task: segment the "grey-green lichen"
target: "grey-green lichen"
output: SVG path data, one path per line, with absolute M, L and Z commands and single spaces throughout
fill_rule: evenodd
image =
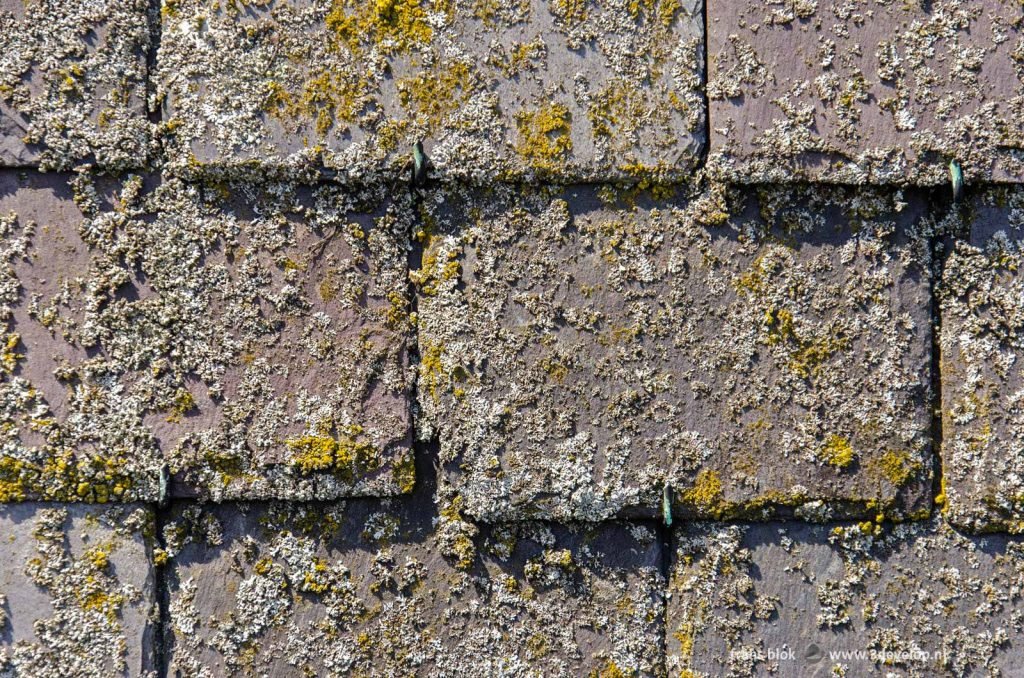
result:
M 942 454 L 945 508 L 950 522 L 975 531 L 1006 530 L 1015 533 L 1024 532 L 1024 480 L 1019 473 L 1024 460 L 1024 421 L 1020 413 L 1020 388 L 1022 377 L 1018 357 L 1024 346 L 1024 286 L 1019 275 L 1024 256 L 1021 246 L 1024 232 L 1024 194 L 1014 188 L 995 188 L 976 193 L 960 210 L 952 211 L 943 226 L 950 236 L 938 294 L 942 313 L 941 370 L 943 389 L 943 435 Z
M 5 243 L 1 317 L 8 331 L 0 386 L 0 500 L 40 499 L 98 501 L 158 499 L 161 468 L 166 461 L 176 481 L 209 498 L 256 497 L 326 498 L 356 493 L 396 493 L 411 490 L 413 480 L 391 462 L 407 462 L 410 424 L 406 342 L 411 329 L 405 261 L 411 214 L 408 195 L 386 198 L 387 188 L 306 187 L 286 182 L 196 185 L 170 180 L 154 186 L 133 175 L 120 181 L 100 179 L 85 171 L 69 182 L 80 217 L 69 199 L 49 199 L 53 211 L 39 213 L 34 202 L 51 180 L 31 179 L 15 187 L 11 211 L 0 217 Z M 68 192 L 67 179 L 61 176 L 56 189 Z
M 1015 604 L 1022 581 L 1022 543 L 1003 537 L 972 539 L 959 534 L 940 519 L 873 529 L 861 525 L 809 526 L 794 523 L 753 525 L 697 524 L 677 528 L 670 578 L 667 617 L 668 670 L 675 676 L 751 676 L 774 672 L 784 675 L 896 675 L 917 676 L 985 674 L 1000 675 L 1013 664 L 1013 649 L 1023 629 Z
M 154 631 L 149 625 L 157 610 L 144 535 L 152 531 L 153 515 L 147 510 L 133 505 L 101 510 L 93 507 L 49 508 L 36 503 L 0 509 L 0 527 L 4 533 L 0 573 L 6 586 L 5 607 L 4 641 L 0 645 L 0 674 L 14 678 L 57 678 L 67 676 L 95 676 L 150 675 L 156 668 L 153 654 L 146 644 Z

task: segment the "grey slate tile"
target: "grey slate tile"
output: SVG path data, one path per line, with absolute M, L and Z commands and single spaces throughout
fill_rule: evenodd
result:
M 830 526 L 795 523 L 768 523 L 756 525 L 692 524 L 676 529 L 667 610 L 668 671 L 675 676 L 936 676 L 1017 675 L 1022 634 L 1019 600 L 1024 573 L 1024 551 L 1018 539 L 1001 536 L 970 538 L 959 534 L 938 518 L 930 521 L 883 527 L 875 524 Z
M 666 484 L 676 516 L 715 517 L 798 515 L 812 519 L 929 515 L 931 488 L 929 364 L 931 352 L 929 235 L 932 227 L 923 196 L 812 186 L 657 199 L 593 187 L 529 190 L 518 187 L 437 190 L 425 200 L 423 266 L 412 274 L 419 287 L 419 435 L 439 438 L 444 484 L 463 497 L 468 515 L 487 521 L 533 518 L 598 520 L 615 515 L 660 515 Z
M 14 678 L 63 678 L 67 676 L 144 676 L 155 670 L 156 586 L 147 543 L 154 530 L 152 513 L 134 504 L 110 508 L 30 503 L 0 506 L 0 633 L 0 674 Z
M 165 531 L 168 547 L 171 674 L 221 676 L 243 673 L 280 676 L 323 675 L 506 675 L 511 676 L 662 675 L 663 641 L 661 547 L 654 528 L 616 524 L 581 526 L 518 524 L 464 535 L 462 547 L 451 551 L 458 507 L 436 512 L 430 504 L 430 495 L 418 492 L 418 499 L 356 500 L 335 504 L 179 505 Z
M 1024 459 L 1024 422 L 1019 403 L 1022 378 L 1019 357 L 1024 346 L 1024 323 L 1022 313 L 1021 242 L 1024 235 L 1021 218 L 1024 196 L 1019 190 L 1002 188 L 980 191 L 948 218 L 947 228 L 958 235 L 950 240 L 940 288 L 943 425 L 942 453 L 944 493 L 950 521 L 970 530 L 1006 530 L 1016 533 L 1024 531 L 1024 480 L 1019 476 Z
M 146 115 L 146 54 L 150 46 L 149 3 L 145 0 L 0 0 L 0 33 L 3 37 L 3 49 L 0 55 L 0 166 L 41 166 L 62 171 L 82 162 L 95 163 L 112 170 L 140 166 L 147 156 L 150 130 Z
M 1007 0 L 910 2 L 782 3 L 756 0 L 708 0 L 710 152 L 709 164 L 718 175 L 742 182 L 789 181 L 799 180 L 897 184 L 940 184 L 949 182 L 948 162 L 958 158 L 969 180 L 1021 181 L 1024 177 L 1024 132 L 1021 109 L 1024 94 L 1019 65 L 1021 37 L 1019 6 Z
M 321 160 L 348 179 L 403 172 L 413 143 L 422 138 L 439 174 L 481 182 L 511 178 L 585 180 L 648 176 L 685 178 L 692 172 L 704 144 L 703 61 L 703 16 L 695 0 L 657 0 L 641 3 L 577 1 L 452 2 L 444 0 L 362 2 L 358 0 L 280 0 L 215 8 L 200 0 L 164 0 L 159 79 L 174 171 L 215 170 L 256 163 L 286 166 Z
M 411 377 L 406 348 L 410 330 L 406 257 L 411 209 L 407 191 L 388 198 L 386 189 L 305 188 L 286 184 L 198 186 L 172 181 L 160 184 L 137 177 L 113 180 L 0 173 L 0 222 L 5 230 L 3 394 L 3 449 L 0 458 L 0 499 L 157 500 L 166 490 L 160 479 L 165 462 L 172 477 L 170 493 L 213 498 L 321 498 L 409 491 L 413 483 L 410 412 Z

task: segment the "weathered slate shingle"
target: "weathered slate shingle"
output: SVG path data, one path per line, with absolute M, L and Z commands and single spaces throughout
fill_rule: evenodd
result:
M 976 195 L 971 201 L 950 215 L 949 224 L 958 237 L 951 239 L 940 288 L 943 425 L 942 453 L 944 492 L 950 521 L 972 530 L 1007 530 L 1017 533 L 1024 531 L 1024 478 L 1020 477 L 1024 458 L 1024 420 L 1020 404 L 1022 377 L 1020 358 L 1024 343 L 1024 282 L 1020 270 L 1024 257 L 1020 247 L 1024 234 L 1024 194 L 1017 190 L 993 189 Z
M 644 176 L 683 177 L 692 171 L 704 142 L 702 18 L 698 3 L 687 1 L 617 2 L 516 0 L 512 2 L 294 0 L 213 7 L 204 0 L 164 1 L 159 79 L 176 170 L 190 170 L 196 160 L 211 170 L 253 162 L 276 165 L 320 159 L 347 178 L 397 172 L 405 167 L 413 142 L 423 139 L 437 170 L 445 175 L 483 182 L 514 177 L 583 180 Z
M 710 165 L 719 175 L 743 182 L 810 180 L 898 184 L 941 184 L 949 181 L 948 162 L 957 158 L 970 180 L 1019 181 L 1024 180 L 1024 127 L 1019 4 L 1008 0 L 909 2 L 856 1 L 823 4 L 813 1 L 709 0 L 709 63 Z
M 0 506 L 0 636 L 0 674 L 14 678 L 62 678 L 69 676 L 142 676 L 156 670 L 156 587 L 148 543 L 154 529 L 152 513 L 142 507 L 127 505 L 109 509 L 82 506 L 64 507 L 34 503 Z
M 667 667 L 673 676 L 860 676 L 1015 675 L 1020 667 L 1016 649 L 1022 640 L 1018 601 L 1024 578 L 1024 544 L 1004 536 L 969 538 L 957 533 L 940 519 L 885 527 L 872 524 L 835 526 L 777 523 L 756 525 L 692 524 L 675 530 L 667 612 Z
M 174 182 L 157 185 L 135 176 L 119 182 L 8 173 L 0 174 L 0 222 L 4 229 L 4 351 L 2 358 L 3 447 L 0 459 L 0 500 L 39 498 L 66 500 L 156 499 L 166 492 L 160 471 L 166 463 L 173 478 L 171 492 L 217 499 L 235 497 L 322 498 L 407 491 L 413 486 L 407 345 L 410 327 L 405 260 L 411 210 L 407 191 L 388 198 L 388 188 L 349 190 L 336 187 L 309 189 L 283 184 L 203 187 Z
M 928 219 L 921 196 L 812 187 L 657 200 L 596 188 L 524 190 L 499 187 L 475 192 L 452 188 L 427 197 L 423 266 L 412 274 L 419 287 L 419 434 L 439 437 L 445 482 L 463 496 L 468 514 L 481 519 L 599 519 L 618 514 L 661 515 L 665 485 L 676 515 L 716 517 L 792 514 L 820 518 L 883 513 L 906 516 L 928 511 L 932 465 L 927 404 L 930 351 Z
M 146 159 L 149 130 L 145 109 L 147 68 L 146 55 L 150 45 L 149 3 L 145 0 L 0 0 L 0 166 L 41 166 L 66 170 L 80 162 L 93 162 L 114 170 L 139 166 Z
M 496 529 L 472 537 L 480 551 L 448 558 L 444 515 L 436 530 L 432 525 L 439 517 L 428 502 L 355 500 L 331 505 L 276 504 L 259 506 L 179 507 L 167 528 L 172 674 L 226 676 L 246 670 L 274 676 L 345 675 L 530 676 L 659 675 L 663 651 L 661 548 L 654 529 L 644 526 L 609 525 L 580 527 L 525 524 Z

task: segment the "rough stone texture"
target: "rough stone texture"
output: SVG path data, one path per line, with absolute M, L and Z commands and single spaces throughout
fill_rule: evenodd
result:
M 1020 599 L 1024 578 L 1024 544 L 1007 537 L 968 538 L 939 520 L 885 527 L 878 525 L 809 526 L 797 523 L 753 525 L 695 524 L 677 529 L 667 608 L 668 671 L 676 676 L 854 676 L 1019 675 L 1019 646 L 1024 642 Z
M 918 516 L 929 513 L 932 465 L 928 411 L 930 371 L 929 220 L 921 196 L 816 186 L 783 190 L 751 190 L 659 200 L 601 189 L 538 190 L 501 187 L 475 192 L 454 188 L 431 195 L 425 204 L 423 267 L 412 275 L 419 288 L 419 434 L 439 437 L 445 482 L 463 497 L 467 514 L 485 520 L 535 518 L 596 520 L 615 515 L 661 515 L 665 485 L 676 516 L 724 517 L 791 515 L 820 520 L 845 516 Z
M 1024 259 L 1021 242 L 1024 237 L 1024 191 L 1003 188 L 981 192 L 947 219 L 946 228 L 958 237 L 951 240 L 940 287 L 943 424 L 942 452 L 944 491 L 950 521 L 972 530 L 1008 530 L 1015 533 L 1024 532 L 1024 478 L 1020 477 L 1024 459 L 1024 418 L 1021 403 L 1022 367 L 1018 360 L 1024 344 L 1024 281 L 1020 269 Z
M 0 52 L 0 166 L 39 166 L 52 169 L 69 169 L 80 162 L 93 162 L 114 170 L 139 166 L 146 156 L 150 130 L 145 111 L 147 67 L 146 56 L 150 41 L 147 0 L 0 0 L 0 35 L 4 46 Z
M 296 504 L 200 506 L 180 506 L 165 531 L 168 553 L 172 675 L 354 675 L 511 676 L 660 675 L 663 650 L 661 548 L 654 529 L 644 525 L 561 526 L 521 523 L 451 540 L 452 506 L 436 515 L 428 491 L 412 502 L 405 499 L 310 505 Z
M 818 180 L 858 183 L 937 184 L 949 182 L 948 162 L 956 157 L 969 180 L 1024 180 L 1024 95 L 1019 3 L 1008 0 L 938 0 L 926 2 L 879 2 L 860 0 L 845 2 L 733 0 L 709 0 L 709 49 L 710 165 L 715 173 L 739 182 Z
M 286 184 L 198 187 L 172 181 L 155 187 L 137 176 L 118 181 L 16 174 L 0 173 L 0 223 L 4 235 L 3 319 L 6 324 L 0 356 L 3 428 L 0 467 L 0 500 L 47 499 L 158 499 L 166 493 L 160 470 L 166 462 L 174 478 L 172 492 L 220 499 L 234 497 L 322 498 L 408 491 L 413 483 L 409 397 L 411 381 L 405 349 L 410 326 L 405 262 L 411 209 L 407 192 L 388 199 L 386 189 L 298 188 Z
M 204 0 L 164 0 L 159 82 L 174 169 L 187 172 L 200 162 L 210 170 L 256 162 L 281 166 L 321 160 L 346 178 L 404 171 L 413 142 L 423 138 L 437 171 L 449 177 L 486 181 L 504 178 L 583 180 L 642 177 L 684 178 L 693 170 L 704 141 L 702 13 L 696 0 L 611 0 L 415 1 L 309 0 L 221 3 L 219 10 Z
M 108 509 L 79 505 L 71 507 L 48 507 L 43 504 L 0 505 L 0 636 L 0 674 L 14 678 L 64 678 L 68 676 L 144 676 L 155 670 L 155 629 L 156 609 L 155 582 L 147 536 L 153 537 L 153 518 L 150 511 L 130 504 Z

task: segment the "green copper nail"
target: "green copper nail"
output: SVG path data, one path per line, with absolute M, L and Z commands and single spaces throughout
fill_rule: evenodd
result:
M 952 185 L 954 202 L 958 201 L 962 198 L 964 186 L 962 168 L 956 159 L 950 161 L 949 167 Z
M 667 482 L 663 487 L 662 508 L 663 520 L 666 526 L 671 526 L 672 522 L 671 503 L 671 488 Z
M 413 169 L 413 185 L 422 185 L 426 178 L 426 169 L 427 159 L 423 149 L 422 141 L 416 141 L 413 148 L 413 158 L 414 162 Z

